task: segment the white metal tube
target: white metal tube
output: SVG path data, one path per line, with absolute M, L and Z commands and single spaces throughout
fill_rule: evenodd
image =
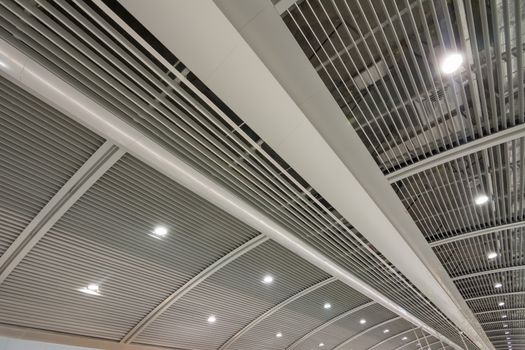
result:
M 309 245 L 251 205 L 197 171 L 173 154 L 98 104 L 0 38 L 0 71 L 2 75 L 19 84 L 75 120 L 121 147 L 137 158 L 259 231 L 301 257 L 397 314 L 436 337 L 450 344 L 456 349 L 462 348 L 453 342 L 414 316 L 345 269 L 340 267 L 326 256 Z

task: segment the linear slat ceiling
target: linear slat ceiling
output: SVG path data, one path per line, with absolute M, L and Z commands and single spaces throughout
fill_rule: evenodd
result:
M 286 24 L 385 175 L 428 161 L 432 164 L 432 157 L 489 136 L 497 140 L 498 132 L 523 124 L 525 117 L 523 48 L 525 25 L 525 7 L 522 1 L 474 0 L 437 1 L 411 0 L 389 1 L 305 0 L 294 3 L 282 16 Z M 517 223 L 523 220 L 524 204 L 523 136 L 467 155 L 459 153 L 449 160 L 393 182 L 392 186 L 427 240 L 433 244 L 436 254 L 466 299 L 504 292 L 524 292 L 522 272 L 518 271 L 481 275 L 463 280 L 461 276 L 504 268 L 522 267 L 525 252 L 521 228 L 498 230 L 498 226 Z M 448 53 L 460 53 L 465 61 L 454 74 L 443 74 L 441 64 Z M 493 298 L 470 303 L 474 311 L 496 309 Z M 509 303 L 523 307 L 521 296 L 513 295 L 506 298 Z M 454 241 L 455 237 L 479 231 L 487 230 L 473 238 Z M 481 194 L 490 197 L 485 205 L 476 205 L 476 200 Z M 503 288 L 494 291 L 494 283 L 501 280 Z M 497 258 L 487 259 L 488 253 L 497 253 Z M 442 239 L 451 240 L 441 244 Z

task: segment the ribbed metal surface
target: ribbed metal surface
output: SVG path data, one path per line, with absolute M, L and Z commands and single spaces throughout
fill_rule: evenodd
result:
M 335 281 L 310 293 L 295 301 L 289 304 L 253 328 L 236 341 L 231 347 L 231 349 L 281 349 L 287 347 L 297 339 L 301 337 L 308 332 L 333 318 L 345 312 L 370 301 L 371 300 L 357 292 L 341 282 Z M 283 336 L 277 340 L 276 335 L 280 331 Z M 329 303 L 331 307 L 327 309 L 324 308 L 325 303 Z
M 319 348 L 319 344 L 324 343 L 323 348 L 331 349 L 344 341 L 374 325 L 395 317 L 397 316 L 379 305 L 375 304 L 359 311 L 347 317 L 341 319 L 312 335 L 298 346 L 296 349 L 305 350 Z M 361 319 L 366 319 L 366 324 L 360 324 Z
M 505 294 L 494 296 L 478 299 L 468 301 L 468 303 L 474 313 L 486 312 L 489 311 L 503 309 L 513 309 L 520 308 L 525 309 L 525 293 L 520 294 Z M 505 305 L 498 305 L 502 302 Z
M 100 14 L 100 10 L 88 2 L 38 1 L 39 7 L 28 1 L 4 1 L 0 35 L 39 61 L 150 137 L 183 158 L 190 164 L 213 178 L 307 241 L 395 301 L 414 315 L 428 323 L 459 344 L 458 331 L 423 295 L 335 211 L 328 203 L 284 162 L 246 125 L 229 111 L 228 116 L 218 107 L 198 93 L 192 83 L 206 92 L 205 87 L 190 73 L 187 81 L 182 82 L 174 76 L 173 64 L 177 61 L 157 60 L 143 53 L 145 49 L 122 34 L 124 30 Z M 177 64 L 177 69 L 182 71 L 183 65 Z
M 391 339 L 385 343 L 374 348 L 374 350 L 408 349 L 410 345 L 415 340 L 417 345 L 417 339 L 422 338 L 427 333 L 423 333 L 419 328 L 414 330 L 406 331 L 400 331 L 403 333 L 395 336 Z M 429 344 L 437 340 L 432 337 L 427 338 Z M 422 339 L 424 345 L 427 343 Z
M 522 291 L 525 289 L 525 270 L 511 271 L 499 273 L 493 273 L 475 277 L 463 279 L 456 281 L 458 288 L 465 298 L 465 299 L 502 293 L 508 293 Z M 495 288 L 494 284 L 499 281 L 503 286 L 500 288 Z
M 340 349 L 348 350 L 353 349 L 367 349 L 373 346 L 378 343 L 378 342 L 388 338 L 393 334 L 399 333 L 415 327 L 407 321 L 400 319 L 390 322 L 389 322 L 382 326 L 374 329 L 360 336 L 353 340 Z M 388 329 L 387 333 L 384 332 Z
M 216 349 L 238 330 L 271 307 L 304 289 L 329 277 L 322 271 L 273 242 L 269 240 L 226 266 L 183 297 L 141 333 L 135 342 L 181 348 L 208 349 Z M 264 284 L 262 278 L 269 273 L 275 280 L 270 284 Z M 207 324 L 207 318 L 211 315 L 216 315 L 217 321 L 213 324 Z M 277 342 L 281 340 L 274 337 L 278 330 L 272 330 L 271 334 Z
M 44 104 L 36 98 L 0 76 L 0 79 L 0 156 L 0 256 L 28 224 L 62 186 L 102 143 L 102 139 L 54 109 Z
M 427 240 L 433 243 L 497 226 L 518 223 L 524 219 L 524 177 L 523 164 L 525 142 L 523 138 L 493 146 L 439 165 L 432 165 L 432 157 L 524 123 L 525 116 L 524 63 L 523 56 L 525 21 L 525 6 L 521 0 L 447 1 L 404 0 L 400 1 L 341 0 L 335 1 L 305 0 L 296 2 L 283 15 L 283 19 L 384 174 L 388 176 L 397 171 L 414 168 L 423 161 L 431 161 L 427 168 L 393 183 L 393 187 Z M 435 246 L 435 252 L 451 276 L 456 277 L 500 268 L 523 266 L 524 252 L 522 228 L 496 230 L 468 239 Z M 478 297 L 493 293 L 489 275 L 456 281 L 465 298 Z M 441 72 L 441 63 L 447 52 L 460 52 L 465 61 L 456 73 L 448 75 Z M 523 283 L 516 278 L 507 280 L 506 290 L 525 291 Z M 482 194 L 489 195 L 489 202 L 484 206 L 475 205 L 475 198 Z M 498 252 L 498 258 L 489 261 L 486 256 L 490 252 Z M 504 279 L 512 273 L 497 277 Z
M 216 260 L 257 235 L 256 231 L 238 221 L 181 186 L 130 156 L 126 155 L 109 170 L 62 218 L 38 244 L 0 287 L 0 323 L 4 323 L 115 340 L 119 340 L 144 316 L 184 283 Z M 91 283 L 99 284 L 101 296 L 87 295 L 77 291 Z M 158 239 L 149 235 L 158 224 L 169 230 L 167 237 Z

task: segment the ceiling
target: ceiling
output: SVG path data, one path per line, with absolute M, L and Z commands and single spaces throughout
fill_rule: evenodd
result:
M 1 152 L 0 175 L 0 335 L 108 349 L 312 349 L 353 350 L 484 348 L 431 297 L 362 232 L 271 144 L 248 117 L 224 101 L 189 61 L 180 61 L 178 49 L 169 47 L 132 14 L 131 5 L 115 1 L 7 0 L 0 2 L 0 87 Z M 518 1 L 358 1 L 282 0 L 271 11 L 285 25 L 359 138 L 417 227 L 418 236 L 439 261 L 495 349 L 525 349 L 525 293 L 522 149 L 524 145 L 523 25 L 525 6 Z M 442 74 L 439 63 L 451 51 L 460 53 L 465 61 L 454 74 Z M 148 157 L 136 149 L 147 146 L 160 151 Z M 286 232 L 286 239 L 277 239 L 270 231 Z M 224 199 L 230 207 L 213 200 L 213 195 Z

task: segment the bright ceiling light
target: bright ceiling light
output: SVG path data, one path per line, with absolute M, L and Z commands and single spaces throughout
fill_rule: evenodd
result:
M 264 276 L 262 281 L 264 282 L 262 283 L 268 284 L 272 283 L 274 279 L 273 278 L 271 275 L 267 275 L 265 276 Z
M 487 258 L 491 260 L 497 258 L 498 254 L 495 252 L 492 251 L 487 253 Z
M 501 288 L 502 287 L 502 283 L 500 282 L 495 282 L 494 284 L 494 288 Z
M 461 66 L 463 62 L 463 55 L 459 53 L 455 52 L 451 53 L 450 53 L 445 56 L 441 63 L 441 71 L 445 74 L 449 74 L 453 73 L 458 70 Z
M 386 329 L 382 332 L 386 334 L 387 333 L 389 333 L 389 329 Z
M 283 337 L 282 336 L 282 334 L 283 333 L 280 332 L 276 333 L 276 337 L 279 338 Z
M 402 339 L 404 341 L 406 341 L 408 339 L 405 335 Z
M 502 307 L 503 306 L 505 305 L 505 302 L 501 301 L 499 303 L 498 301 L 498 306 Z
M 319 347 L 324 347 L 324 343 L 320 342 L 322 343 L 319 343 Z
M 482 205 L 488 202 L 489 198 L 488 196 L 484 194 L 481 194 L 476 197 L 475 198 L 475 204 L 478 205 Z
M 366 322 L 366 320 L 364 319 L 362 319 L 358 322 L 361 324 L 365 324 Z
M 503 327 L 506 328 L 508 327 L 508 324 L 503 324 Z
M 502 315 L 502 318 L 507 318 L 507 315 L 503 314 L 505 315 Z
M 78 290 L 86 294 L 95 295 L 100 295 L 99 289 L 99 285 L 95 284 L 89 284 L 88 286 L 80 289 Z
M 512 339 L 510 337 L 506 337 L 507 341 L 508 340 Z
M 166 227 L 160 226 L 156 226 L 150 235 L 155 238 L 160 239 L 164 237 L 168 234 L 168 231 Z
M 324 309 L 330 309 L 332 307 L 330 303 L 326 302 L 328 303 L 326 303 L 323 305 Z
M 508 335 L 509 333 L 509 331 L 505 331 L 505 335 Z
M 216 322 L 216 316 L 212 315 L 210 315 L 207 320 L 208 323 L 212 324 Z

